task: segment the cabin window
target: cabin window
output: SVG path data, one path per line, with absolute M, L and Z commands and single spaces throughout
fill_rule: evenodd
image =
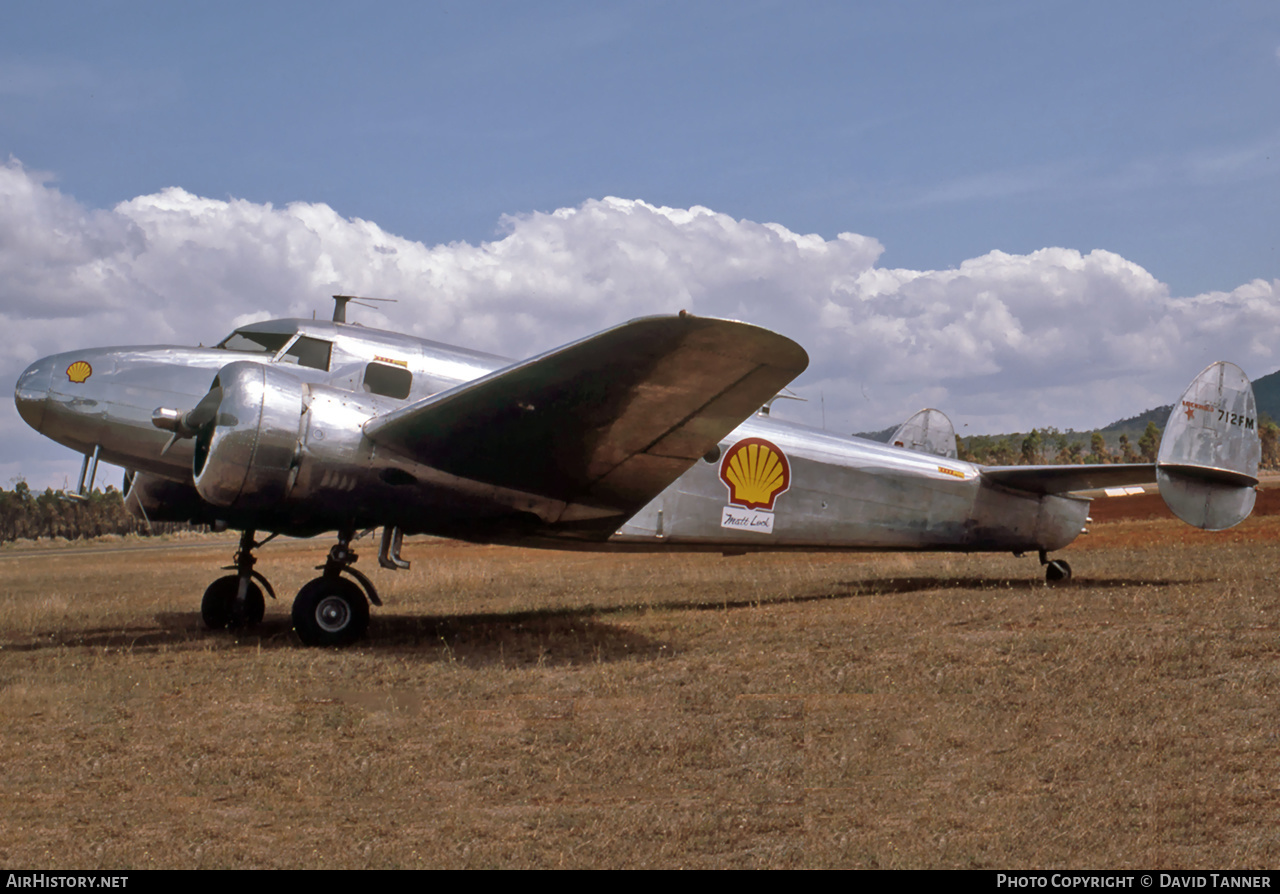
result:
M 289 348 L 282 359 L 292 359 L 301 366 L 327 371 L 329 370 L 331 350 L 332 346 L 330 342 L 304 336 L 300 336 Z
M 367 365 L 364 374 L 364 387 L 366 391 L 384 396 L 402 400 L 408 398 L 412 384 L 412 374 L 408 369 L 383 363 L 373 362 Z

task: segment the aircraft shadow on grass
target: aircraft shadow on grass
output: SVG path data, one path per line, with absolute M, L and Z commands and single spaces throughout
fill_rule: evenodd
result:
M 533 611 L 426 616 L 383 613 L 372 622 L 377 634 L 369 645 L 380 653 L 415 654 L 425 660 L 455 663 L 471 667 L 557 667 L 670 657 L 678 651 L 678 643 L 652 638 L 604 619 L 644 611 L 722 612 L 872 597 L 959 590 L 1024 595 L 1064 596 L 1072 590 L 1099 590 L 1123 588 L 1161 588 L 1195 581 L 1138 579 L 1077 580 L 1054 588 L 1035 580 L 1004 578 L 905 577 L 838 582 L 833 589 L 787 597 L 693 601 L 671 600 L 624 606 L 553 608 Z M 134 652 L 148 652 L 212 641 L 229 648 L 292 649 L 297 641 L 288 616 L 268 616 L 251 631 L 208 631 L 197 612 L 168 612 L 156 614 L 154 626 L 39 632 L 26 642 L 0 644 L 0 652 L 23 652 L 82 647 Z

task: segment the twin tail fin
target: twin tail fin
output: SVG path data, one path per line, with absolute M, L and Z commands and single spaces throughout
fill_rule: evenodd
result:
M 1186 523 L 1212 531 L 1228 529 L 1248 517 L 1255 503 L 1261 447 L 1255 398 L 1249 380 L 1238 366 L 1221 360 L 1209 366 L 1195 378 L 1174 407 L 1162 437 L 1155 470 L 1160 492 L 1171 511 Z

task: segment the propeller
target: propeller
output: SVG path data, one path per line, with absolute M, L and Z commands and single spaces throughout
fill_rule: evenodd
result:
M 221 385 L 216 380 L 210 390 L 192 409 L 185 412 L 176 409 L 160 407 L 155 409 L 152 414 L 152 424 L 156 427 L 173 433 L 161 451 L 161 456 L 165 455 L 178 440 L 193 437 L 203 428 L 214 420 L 223 397 Z

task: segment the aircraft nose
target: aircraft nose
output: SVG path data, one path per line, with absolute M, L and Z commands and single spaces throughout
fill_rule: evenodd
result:
M 54 357 L 47 357 L 30 365 L 17 380 L 14 399 L 19 414 L 35 431 L 42 431 L 47 403 L 51 386 Z

